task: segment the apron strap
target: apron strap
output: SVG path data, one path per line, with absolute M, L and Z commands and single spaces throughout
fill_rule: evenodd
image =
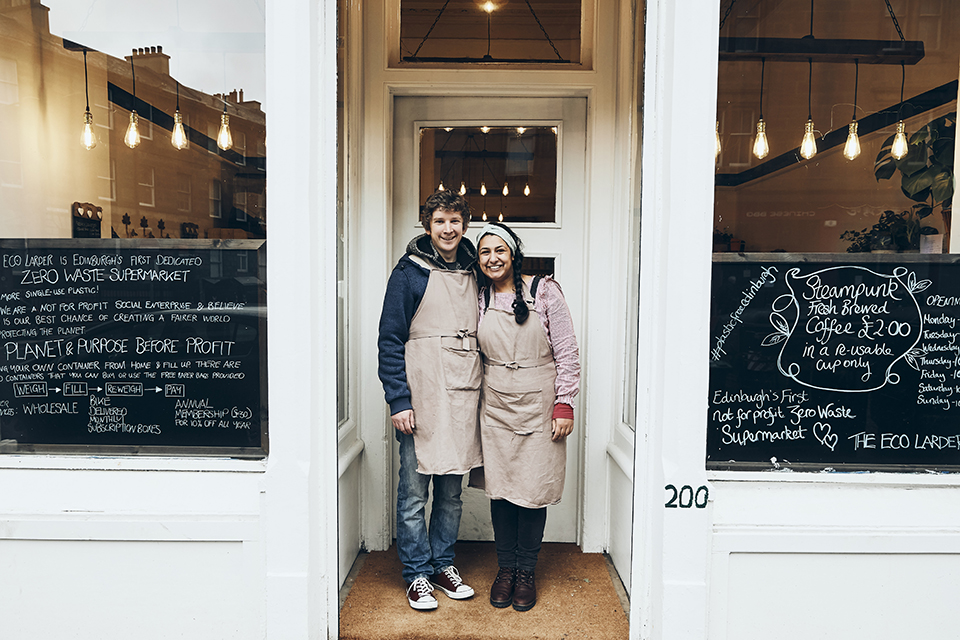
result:
M 503 366 L 509 369 L 534 368 L 554 362 L 554 359 L 552 355 L 545 356 L 533 361 L 528 361 L 520 363 L 515 361 L 511 362 L 505 362 L 483 355 L 483 363 L 494 366 Z

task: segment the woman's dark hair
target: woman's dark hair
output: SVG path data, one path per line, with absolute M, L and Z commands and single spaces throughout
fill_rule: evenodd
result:
M 523 324 L 529 316 L 529 309 L 524 299 L 522 275 L 523 251 L 522 240 L 506 225 L 499 222 L 488 223 L 504 229 L 514 241 L 517 248 L 512 253 L 513 280 L 515 292 L 515 299 L 512 305 L 515 319 L 518 324 Z M 492 281 L 479 269 L 479 262 L 477 268 L 479 284 L 485 288 L 485 307 L 489 306 L 492 285 Z M 478 248 L 481 239 L 486 236 L 481 236 L 477 241 Z

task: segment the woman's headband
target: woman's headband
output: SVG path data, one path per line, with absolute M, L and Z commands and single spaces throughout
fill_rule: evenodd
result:
M 502 227 L 488 222 L 483 228 L 477 238 L 477 245 L 485 235 L 492 234 L 498 236 L 505 242 L 510 249 L 512 254 L 516 255 L 517 249 L 516 241 L 511 236 L 509 232 Z

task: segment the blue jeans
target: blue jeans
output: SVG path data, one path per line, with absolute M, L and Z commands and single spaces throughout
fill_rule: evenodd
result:
M 413 436 L 396 431 L 396 437 L 400 444 L 400 463 L 397 505 L 397 550 L 403 566 L 402 573 L 404 580 L 409 583 L 420 577 L 427 577 L 453 564 L 455 543 L 458 536 L 462 507 L 462 475 L 425 475 L 417 472 L 417 463 Z M 433 479 L 433 507 L 428 531 L 425 516 L 425 508 L 429 495 L 429 486 Z

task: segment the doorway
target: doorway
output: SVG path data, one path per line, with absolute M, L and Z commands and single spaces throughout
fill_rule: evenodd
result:
M 582 263 L 584 259 L 585 199 L 586 98 L 519 98 L 398 96 L 394 99 L 392 264 L 402 256 L 410 239 L 423 232 L 418 220 L 419 207 L 422 203 L 421 146 L 425 131 L 459 128 L 551 128 L 556 136 L 555 209 L 552 216 L 541 216 L 545 221 L 529 221 L 529 216 L 507 214 L 503 220 L 521 236 L 529 263 L 552 271 L 561 285 L 573 319 L 578 338 L 584 335 Z M 544 542 L 579 542 L 581 534 L 583 419 L 583 412 L 578 410 L 573 434 L 568 440 L 565 487 L 561 503 L 549 508 Z M 493 540 L 488 500 L 480 490 L 464 489 L 464 504 L 459 538 L 465 540 Z M 467 197 L 473 209 L 486 210 L 490 219 L 496 219 L 493 207 L 482 207 L 484 197 L 471 184 Z M 393 440 L 393 453 L 390 474 L 395 505 L 399 459 L 397 442 Z M 484 222 L 475 218 L 464 236 L 474 242 Z M 496 194 L 500 188 L 503 176 L 493 176 L 497 169 L 487 166 L 491 171 L 490 190 Z M 520 204 L 508 211 L 522 211 L 523 199 Z M 581 349 L 581 367 L 586 354 Z

